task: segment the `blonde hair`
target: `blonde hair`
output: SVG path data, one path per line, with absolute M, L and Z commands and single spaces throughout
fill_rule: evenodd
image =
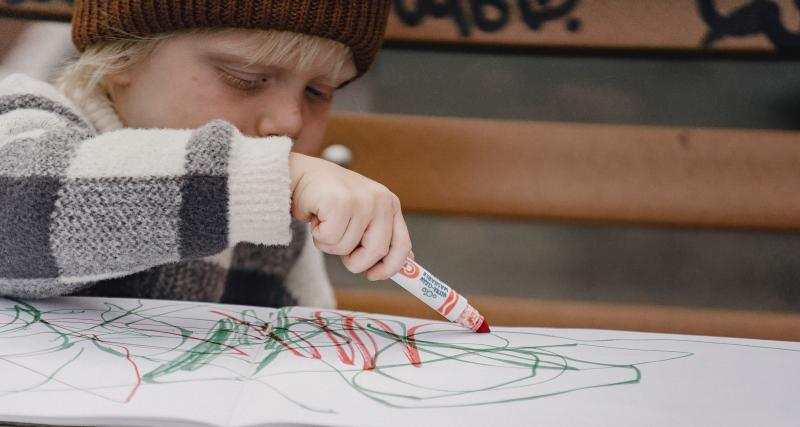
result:
M 126 38 L 89 46 L 78 58 L 62 67 L 55 80 L 55 84 L 65 95 L 79 106 L 83 107 L 93 98 L 99 96 L 108 96 L 109 92 L 104 78 L 108 75 L 128 69 L 146 58 L 163 42 L 173 37 L 189 34 L 206 35 L 222 35 L 241 30 L 233 29 L 203 29 L 185 30 L 145 37 L 130 36 Z M 314 63 L 324 46 L 330 46 L 330 54 L 324 60 L 333 75 L 338 76 L 347 60 L 352 60 L 352 51 L 348 46 L 333 40 L 294 32 L 267 30 L 249 30 L 245 42 L 231 48 L 252 59 L 249 64 L 278 65 L 291 68 L 299 72 L 306 70 Z

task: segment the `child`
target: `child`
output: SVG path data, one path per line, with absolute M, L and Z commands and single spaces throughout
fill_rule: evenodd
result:
M 191 300 L 271 306 L 295 304 L 333 308 L 334 300 L 319 250 L 339 256 L 353 273 L 366 272 L 369 280 L 386 279 L 399 270 L 410 253 L 410 240 L 397 197 L 380 184 L 328 162 L 302 154 L 316 152 L 321 145 L 334 91 L 367 72 L 381 44 L 389 8 L 388 0 L 313 1 L 275 0 L 190 1 L 76 0 L 73 18 L 73 41 L 82 54 L 60 77 L 57 88 L 22 75 L 13 75 L 0 82 L 0 293 L 24 297 L 43 297 L 66 294 Z

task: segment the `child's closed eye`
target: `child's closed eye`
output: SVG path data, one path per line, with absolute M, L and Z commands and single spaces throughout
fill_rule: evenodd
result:
M 268 82 L 269 78 L 262 75 L 248 75 L 247 77 L 234 74 L 223 69 L 219 69 L 219 74 L 220 78 L 233 88 L 247 92 L 258 90 Z M 306 91 L 313 100 L 321 102 L 332 102 L 333 94 L 325 90 L 319 89 L 312 86 L 307 86 Z
M 315 88 L 310 86 L 305 89 L 311 96 L 321 101 L 326 102 L 332 102 L 333 94 Z
M 234 75 L 224 70 L 220 70 L 219 77 L 226 83 L 234 88 L 245 91 L 249 91 L 257 89 L 264 85 L 268 81 L 267 77 L 254 75 L 249 78 L 242 77 Z

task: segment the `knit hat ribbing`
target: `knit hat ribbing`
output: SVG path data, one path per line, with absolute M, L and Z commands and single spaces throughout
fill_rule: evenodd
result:
M 143 36 L 185 29 L 215 27 L 290 31 L 331 39 L 351 47 L 359 77 L 369 69 L 382 43 L 390 6 L 388 0 L 122 0 L 76 0 L 73 11 L 72 28 L 72 40 L 80 52 L 93 43 L 123 38 L 127 35 Z

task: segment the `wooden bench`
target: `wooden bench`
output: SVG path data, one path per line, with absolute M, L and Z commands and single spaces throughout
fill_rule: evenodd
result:
M 800 229 L 800 133 L 795 132 L 531 122 L 373 114 L 337 114 L 328 128 L 327 142 L 344 144 L 354 153 L 351 168 L 386 185 L 399 195 L 405 209 L 435 213 L 526 218 L 691 226 Z
M 351 169 L 382 182 L 398 194 L 406 211 L 444 214 L 634 224 L 651 224 L 687 227 L 729 227 L 753 229 L 799 230 L 800 222 L 800 132 L 624 126 L 442 118 L 376 114 L 339 113 L 332 118 L 327 135 L 327 144 L 343 144 L 352 151 Z M 756 311 L 538 300 L 470 295 L 470 300 L 495 324 L 617 329 L 794 340 L 800 340 L 800 314 Z M 341 308 L 437 319 L 437 314 L 402 292 L 338 289 L 337 296 Z
M 563 221 L 582 221 L 684 227 L 716 227 L 797 231 L 800 227 L 800 132 L 594 125 L 367 114 L 340 114 L 333 118 L 328 133 L 328 144 L 343 144 L 352 150 L 352 168 L 389 186 L 401 197 L 405 211 Z M 744 54 L 779 59 L 799 52 L 800 42 L 790 28 L 797 28 L 797 6 L 784 1 L 774 5 L 706 0 L 681 0 L 667 3 L 587 0 L 551 2 L 523 10 L 522 2 L 496 2 L 479 10 L 470 7 L 479 2 L 462 1 L 437 11 L 430 1 L 415 1 L 392 15 L 387 33 L 387 46 L 467 50 L 562 51 L 617 54 L 628 52 L 690 56 Z M 475 295 L 469 298 L 496 324 L 603 328 L 776 339 L 800 340 L 800 315 L 794 313 L 641 305 L 528 300 Z M 337 293 L 342 308 L 434 318 L 438 317 L 402 293 L 368 290 L 340 289 Z

